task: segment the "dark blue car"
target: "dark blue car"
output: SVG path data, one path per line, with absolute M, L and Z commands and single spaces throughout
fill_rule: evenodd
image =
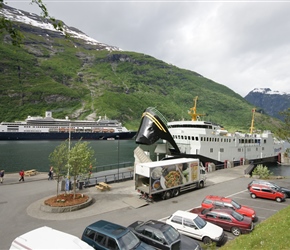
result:
M 127 228 L 117 224 L 104 220 L 100 220 L 88 226 L 84 231 L 81 239 L 96 249 L 103 250 L 129 250 L 133 249 L 140 250 L 153 250 L 155 249 L 140 240 L 132 231 Z

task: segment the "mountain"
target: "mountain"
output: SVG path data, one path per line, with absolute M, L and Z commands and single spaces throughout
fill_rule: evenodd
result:
M 285 92 L 273 91 L 269 88 L 255 88 L 244 97 L 248 102 L 255 106 L 260 108 L 267 114 L 273 117 L 283 120 L 285 118 L 279 114 L 279 112 L 284 111 L 286 111 L 290 106 L 290 94 Z
M 0 33 L 0 83 L 0 121 L 24 120 L 28 115 L 33 116 L 42 115 L 48 110 L 52 111 L 55 118 L 63 118 L 67 116 L 72 119 L 94 119 L 99 116 L 104 116 L 121 121 L 128 129 L 138 129 L 143 111 L 148 107 L 156 107 L 168 121 L 180 119 L 189 120 L 188 110 L 194 105 L 193 99 L 198 96 L 197 113 L 208 114 L 205 119 L 222 125 L 230 131 L 238 129 L 248 131 L 251 124 L 252 106 L 244 98 L 225 86 L 215 82 L 195 72 L 182 69 L 147 55 L 134 52 L 123 51 L 119 48 L 99 42 L 91 38 L 76 28 L 63 24 L 70 38 L 68 38 L 61 32 L 54 30 L 50 22 L 34 14 L 5 6 L 0 10 L 0 14 L 13 21 L 15 25 L 24 35 L 22 46 L 18 47 L 12 45 L 10 35 L 4 32 Z M 255 123 L 255 127 L 262 130 L 267 129 L 274 130 L 282 124 L 277 120 L 260 113 L 257 113 Z

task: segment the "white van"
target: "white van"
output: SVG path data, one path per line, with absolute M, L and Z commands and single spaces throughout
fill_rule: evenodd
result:
M 94 249 L 85 242 L 75 236 L 54 229 L 46 226 L 44 226 L 28 232 L 14 239 L 10 247 L 10 250 L 21 250 L 56 249 L 87 249 L 92 250 Z

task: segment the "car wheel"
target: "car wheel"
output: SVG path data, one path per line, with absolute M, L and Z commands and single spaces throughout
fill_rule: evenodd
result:
M 202 240 L 204 244 L 209 245 L 207 244 L 211 244 L 212 241 L 209 237 L 205 236 Z
M 256 197 L 257 196 L 253 193 L 251 193 L 251 198 L 255 199 Z
M 204 181 L 200 182 L 198 188 L 204 188 L 204 182 L 202 182 Z
M 282 199 L 279 197 L 277 197 L 276 200 L 278 202 L 282 202 Z
M 180 189 L 179 188 L 175 188 L 177 189 L 174 189 L 172 195 L 174 196 L 172 197 L 177 197 L 180 193 Z
M 168 200 L 167 199 L 171 198 L 171 192 L 169 191 L 165 191 L 162 196 L 163 201 L 164 200 Z
M 241 233 L 240 229 L 236 227 L 232 227 L 231 230 L 232 234 L 236 236 L 239 236 Z

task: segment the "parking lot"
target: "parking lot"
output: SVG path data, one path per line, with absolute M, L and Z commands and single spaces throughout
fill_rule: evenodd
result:
M 245 205 L 254 209 L 256 212 L 258 218 L 259 219 L 254 222 L 255 226 L 268 218 L 274 214 L 278 211 L 286 207 L 290 204 L 290 200 L 288 199 L 284 202 L 279 203 L 275 201 L 271 200 L 256 198 L 257 199 L 252 199 L 249 194 L 249 190 L 245 190 L 240 192 L 233 194 L 229 196 L 240 204 Z M 230 240 L 235 238 L 236 237 L 229 232 L 226 232 L 228 236 L 229 241 Z
M 269 217 L 290 204 L 290 198 L 281 203 L 275 201 L 260 199 L 252 199 L 247 189 L 247 184 L 252 180 L 241 175 L 230 179 L 226 173 L 222 181 L 216 181 L 218 174 L 222 176 L 222 172 L 216 173 L 212 173 L 212 177 L 209 177 L 205 188 L 181 194 L 180 196 L 165 200 L 157 201 L 148 205 L 135 208 L 125 203 L 126 199 L 139 198 L 134 188 L 134 180 L 113 184 L 111 191 L 101 192 L 94 187 L 81 190 L 85 193 L 89 193 L 95 199 L 95 203 L 86 209 L 69 213 L 57 214 L 43 214 L 34 207 L 35 202 L 46 197 L 53 195 L 56 189 L 55 182 L 44 180 L 23 183 L 12 185 L 5 185 L 1 186 L 0 208 L 1 222 L 6 227 L 1 227 L 0 232 L 2 236 L 0 247 L 2 249 L 8 249 L 13 239 L 18 236 L 26 232 L 44 225 L 81 237 L 82 233 L 86 226 L 100 219 L 111 221 L 124 226 L 128 226 L 137 220 L 163 219 L 169 216 L 177 210 L 189 210 L 200 205 L 206 195 L 218 195 L 232 198 L 241 204 L 249 206 L 256 210 L 258 220 L 255 224 L 260 223 Z M 289 179 L 273 180 L 278 185 L 290 188 Z M 235 237 L 231 233 L 227 233 L 229 241 Z
M 286 199 L 286 201 L 279 203 L 273 200 L 262 199 L 258 198 L 254 199 L 250 197 L 250 193 L 247 188 L 247 184 L 252 180 L 244 177 L 233 180 L 213 185 L 209 182 L 207 186 L 203 189 L 197 190 L 184 194 L 179 197 L 174 198 L 178 200 L 174 202 L 179 205 L 168 204 L 170 200 L 166 201 L 158 201 L 158 203 L 167 203 L 169 212 L 174 207 L 173 212 L 179 209 L 182 210 L 191 210 L 192 208 L 200 206 L 203 199 L 206 195 L 217 195 L 231 198 L 240 204 L 253 208 L 256 212 L 258 219 L 254 223 L 255 226 L 268 218 L 274 214 L 278 211 L 290 205 L 290 198 Z M 271 180 L 280 186 L 290 188 L 289 179 Z M 229 240 L 234 240 L 232 239 L 237 238 L 230 232 L 225 231 Z M 162 221 L 166 220 L 167 216 L 159 219 L 163 220 Z M 178 199 L 183 200 L 182 204 Z M 190 203 L 193 206 L 189 206 Z

